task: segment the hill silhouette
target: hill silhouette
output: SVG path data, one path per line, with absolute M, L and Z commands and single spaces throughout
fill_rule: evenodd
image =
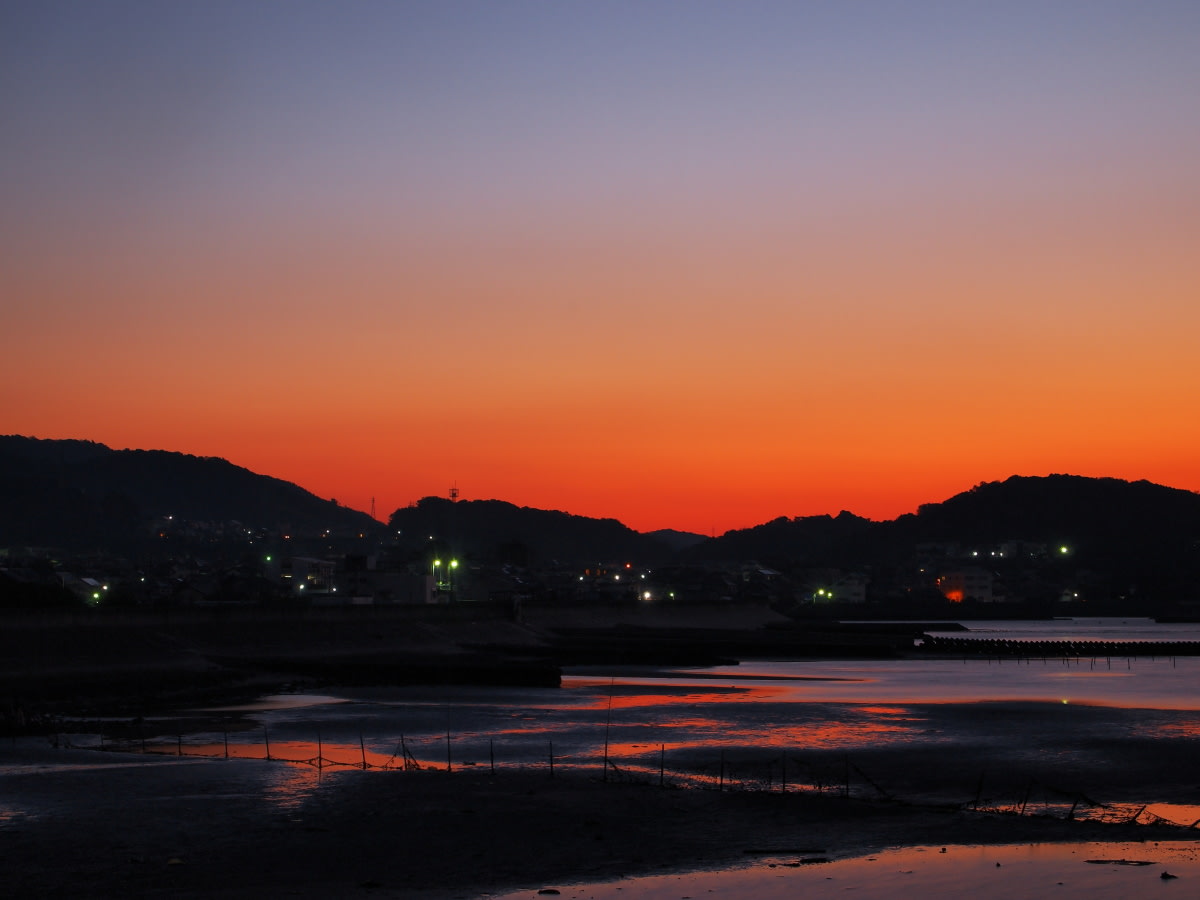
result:
M 793 560 L 886 553 L 889 547 L 930 541 L 989 544 L 1013 540 L 1068 543 L 1080 551 L 1120 552 L 1124 547 L 1161 545 L 1183 553 L 1200 539 L 1200 494 L 1147 482 L 1057 474 L 1042 477 L 1014 476 L 1002 482 L 985 482 L 941 502 L 924 504 L 915 513 L 884 522 L 873 522 L 844 511 L 837 516 L 784 517 L 747 529 L 731 531 L 696 548 L 705 556 L 789 558 Z
M 525 566 L 538 566 L 556 563 L 593 563 L 629 559 L 657 561 L 669 557 L 673 551 L 669 540 L 637 532 L 614 519 L 597 519 L 555 511 L 523 507 L 499 500 L 452 500 L 427 496 L 412 506 L 396 510 L 389 519 L 389 526 L 406 546 L 417 550 L 431 535 L 446 545 L 446 551 L 468 555 L 479 559 Z
M 451 500 L 429 497 L 391 514 L 389 540 L 418 555 L 429 550 L 432 535 L 439 551 L 458 553 L 478 561 L 533 567 L 635 561 L 648 565 L 725 566 L 754 562 L 801 581 L 815 567 L 867 573 L 873 586 L 904 583 L 903 570 L 931 558 L 941 567 L 972 563 L 993 569 L 1014 593 L 1037 597 L 1070 580 L 1088 584 L 1093 594 L 1121 602 L 1141 596 L 1186 603 L 1200 597 L 1200 494 L 1146 482 L 1059 474 L 984 483 L 895 520 L 875 522 L 844 511 L 835 516 L 784 517 L 712 538 L 680 532 L 638 533 L 618 521 L 518 506 L 502 500 Z M 0 546 L 37 545 L 114 552 L 143 546 L 165 517 L 304 535 L 378 533 L 379 522 L 282 480 L 252 472 L 223 460 L 164 451 L 114 450 L 99 443 L 0 436 Z M 1013 547 L 1026 559 L 1038 557 L 1037 572 L 1015 570 Z
M 881 573 L 926 558 L 943 567 L 973 565 L 991 569 L 1014 583 L 1031 579 L 1028 571 L 1017 571 L 1022 560 L 1039 559 L 1039 577 L 1047 578 L 1047 584 L 1025 583 L 1022 592 L 1031 596 L 1047 593 L 1050 583 L 1061 584 L 1066 573 L 1115 607 L 1137 608 L 1137 598 L 1151 597 L 1160 607 L 1195 600 L 1200 594 L 1200 494 L 1146 482 L 1059 474 L 1039 477 L 1014 476 L 1004 481 L 983 483 L 941 502 L 922 505 L 917 513 L 878 523 L 850 515 L 781 518 L 753 528 L 730 532 L 687 551 L 692 561 L 754 559 L 785 572 L 821 566 L 872 572 L 878 582 Z
M 0 546 L 22 544 L 117 551 L 133 548 L 150 537 L 156 523 L 169 516 L 182 521 L 213 523 L 239 522 L 249 529 L 293 529 L 300 534 L 316 534 L 328 530 L 346 533 L 381 527 L 365 514 L 322 499 L 292 483 L 252 472 L 222 459 L 155 450 L 115 450 L 96 442 L 72 440 L 43 440 L 19 436 L 0 436 Z

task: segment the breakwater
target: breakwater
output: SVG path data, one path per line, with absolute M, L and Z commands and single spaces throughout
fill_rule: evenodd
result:
M 1049 640 L 924 635 L 915 648 L 922 654 L 987 657 L 1038 658 L 1168 657 L 1185 656 L 1200 656 L 1200 641 L 1103 640 L 1096 639 Z

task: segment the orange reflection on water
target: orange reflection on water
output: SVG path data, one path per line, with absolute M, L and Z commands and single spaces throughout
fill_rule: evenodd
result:
M 582 710 L 626 709 L 644 707 L 668 707 L 678 705 L 690 705 L 728 703 L 740 703 L 775 699 L 783 693 L 782 689 L 763 686 L 755 686 L 715 692 L 690 691 L 685 693 L 658 693 L 646 692 L 615 694 L 584 703 L 576 708 Z
M 627 878 L 620 881 L 577 885 L 562 891 L 566 900 L 619 900 L 633 896 L 643 900 L 673 900 L 689 896 L 753 897 L 757 900 L 837 900 L 848 895 L 875 900 L 921 896 L 929 900 L 955 900 L 966 895 L 976 900 L 1010 900 L 1014 897 L 1065 896 L 1103 900 L 1160 893 L 1180 895 L 1174 888 L 1192 883 L 1200 873 L 1200 855 L 1194 842 L 1166 842 L 1144 843 L 1084 843 L 975 846 L 921 846 L 886 850 L 867 856 L 837 859 L 836 849 L 806 857 L 791 853 L 759 860 L 756 864 L 718 870 Z M 493 900 L 524 900 L 529 890 L 498 895 Z
M 825 749 L 845 748 L 880 743 L 890 738 L 906 737 L 911 729 L 902 724 L 875 721 L 853 722 L 823 722 L 761 730 L 733 730 L 726 728 L 718 734 L 699 735 L 694 739 L 675 741 L 675 747 L 701 749 L 717 746 L 734 746 L 776 750 Z
M 924 720 L 905 706 L 892 704 L 821 706 L 820 718 L 811 718 L 798 706 L 795 719 L 782 706 L 777 717 L 754 714 L 751 724 L 739 724 L 740 714 L 725 718 L 715 710 L 712 716 L 698 715 L 696 710 L 707 707 L 739 708 L 749 704 L 789 704 L 795 700 L 796 685 L 763 679 L 714 689 L 707 686 L 680 684 L 673 690 L 663 690 L 662 685 L 637 681 L 577 682 L 577 686 L 600 690 L 599 696 L 590 696 L 576 709 L 607 712 L 606 722 L 614 729 L 643 726 L 661 734 L 662 743 L 682 749 L 738 745 L 760 749 L 845 748 L 911 737 Z M 629 722 L 629 712 L 643 709 L 654 712 L 637 721 Z
M 1138 813 L 1137 821 L 1152 821 L 1151 817 L 1164 820 L 1179 825 L 1194 827 L 1200 823 L 1200 806 L 1186 804 L 1154 803 L 1146 806 Z
M 335 772 L 357 769 L 399 769 L 404 767 L 404 758 L 398 746 L 395 754 L 385 754 L 357 744 L 262 739 L 248 743 L 241 734 L 238 741 L 201 744 L 190 744 L 177 748 L 181 755 L 237 759 L 254 759 L 282 763 L 264 770 L 264 800 L 281 809 L 295 809 L 320 787 L 323 779 Z
M 614 721 L 610 727 L 610 752 L 617 753 L 616 748 L 626 746 L 665 746 L 669 748 L 703 750 L 707 748 L 735 747 L 758 750 L 832 749 L 881 744 L 890 740 L 907 739 L 913 734 L 915 725 L 924 721 L 900 707 L 849 708 L 843 718 L 826 718 L 784 723 L 769 721 L 740 726 L 728 720 L 695 716 L 665 719 L 643 724 Z M 622 736 L 631 727 L 641 732 L 636 743 Z
M 319 770 L 305 766 L 285 765 L 273 769 L 267 782 L 263 798 L 274 806 L 287 810 L 297 809 L 320 785 L 322 774 Z
M 1138 737 L 1153 738 L 1200 738 L 1200 720 L 1184 720 L 1156 724 L 1140 723 L 1132 729 L 1134 735 Z
M 884 706 L 859 706 L 858 709 L 862 712 L 875 715 L 911 718 L 908 710 L 902 707 Z
M 336 743 L 309 741 L 280 741 L 260 739 L 256 742 L 234 741 L 227 743 L 189 744 L 182 748 L 182 755 L 271 760 L 299 764 L 316 768 L 402 768 L 403 761 L 399 746 L 393 753 L 382 753 L 358 744 Z

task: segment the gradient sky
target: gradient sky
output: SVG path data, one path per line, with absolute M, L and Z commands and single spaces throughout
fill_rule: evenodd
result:
M 425 495 L 448 493 L 619 519 L 640 530 L 668 527 L 715 533 L 776 518 L 841 511 L 887 519 L 989 480 L 1059 472 L 1200 486 L 1200 2 L 933 2 L 404 2 L 11 0 L 0 5 L 0 432 L 217 456 L 304 487 L 381 517 Z

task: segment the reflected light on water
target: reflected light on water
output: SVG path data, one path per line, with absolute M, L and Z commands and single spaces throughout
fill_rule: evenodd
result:
M 843 749 L 867 745 L 878 745 L 887 740 L 908 738 L 912 730 L 908 725 L 883 721 L 842 722 L 829 721 L 807 724 L 801 728 L 779 728 L 762 730 L 755 728 L 730 728 L 727 723 L 717 721 L 680 723 L 680 731 L 654 730 L 648 734 L 662 734 L 662 740 L 654 740 L 652 735 L 638 742 L 609 739 L 610 752 L 616 755 L 622 747 L 647 746 L 711 751 L 715 748 L 752 748 L 756 757 L 762 757 L 762 750 L 785 752 L 801 747 L 807 749 Z
M 655 693 L 649 691 L 603 697 L 587 701 L 574 708 L 580 710 L 602 710 L 610 708 L 616 710 L 650 707 L 723 703 L 740 703 L 771 700 L 783 693 L 782 689 L 756 686 L 740 688 L 733 688 L 720 692 Z
M 0 829 L 10 828 L 18 825 L 24 820 L 28 818 L 30 814 L 27 810 L 15 806 L 4 804 L 0 804 Z
M 323 775 L 319 770 L 302 766 L 288 765 L 276 767 L 264 784 L 262 797 L 267 802 L 281 810 L 298 810 L 320 785 Z
M 1156 817 L 1177 824 L 1193 827 L 1200 823 L 1200 806 L 1194 805 L 1163 803 L 1155 803 L 1145 806 L 1138 815 L 1138 821 L 1146 821 L 1148 817 Z
M 1133 730 L 1136 735 L 1153 738 L 1200 738 L 1200 720 L 1184 720 L 1180 721 L 1138 725 Z
M 405 769 L 405 760 L 429 769 L 480 767 L 549 769 L 550 765 L 595 769 L 603 765 L 606 747 L 610 764 L 659 776 L 659 765 L 683 779 L 720 772 L 720 760 L 745 772 L 747 781 L 785 771 L 788 785 L 828 762 L 805 755 L 816 751 L 853 759 L 865 775 L 855 781 L 877 783 L 907 799 L 959 802 L 975 799 L 1009 808 L 1022 805 L 1023 789 L 1036 769 L 1068 799 L 1054 814 L 1069 814 L 1075 790 L 1115 804 L 1133 799 L 1195 801 L 1195 792 L 1173 784 L 1171 795 L 1128 781 L 1140 778 L 1138 741 L 1173 741 L 1174 759 L 1187 752 L 1179 743 L 1200 739 L 1194 684 L 1200 676 L 1200 659 L 1140 659 L 1110 669 L 1073 660 L 991 662 L 977 659 L 759 661 L 752 664 L 708 669 L 617 670 L 612 676 L 567 673 L 560 688 L 418 686 L 345 690 L 343 695 L 273 695 L 229 725 L 229 755 L 262 759 L 269 755 L 302 768 L 295 784 L 311 781 L 312 769 Z M 174 755 L 177 740 L 184 755 L 224 756 L 223 734 L 209 720 L 203 733 L 188 739 L 160 730 L 151 751 Z M 927 747 L 940 752 L 906 767 L 895 762 L 896 751 Z M 1131 760 L 1119 784 L 1108 774 L 1106 758 Z M 1186 808 L 1152 814 L 1188 825 Z M 988 771 L 988 794 L 977 798 L 981 771 Z M 1120 809 L 1125 821 L 1139 811 Z
M 403 768 L 403 763 L 399 749 L 394 753 L 382 753 L 357 744 L 287 740 L 260 740 L 254 743 L 241 742 L 188 744 L 184 755 L 249 759 L 268 759 L 320 768 Z
M 297 694 L 274 694 L 261 697 L 250 703 L 233 705 L 206 707 L 195 711 L 205 713 L 256 713 L 294 709 L 304 709 L 312 707 L 346 703 L 346 699 L 326 695 L 299 693 Z
M 785 856 L 763 860 L 751 866 L 716 871 L 673 874 L 550 888 L 567 900 L 619 900 L 635 896 L 641 900 L 678 900 L 682 897 L 753 897 L 757 900 L 829 900 L 851 896 L 863 900 L 899 900 L 919 894 L 926 900 L 953 900 L 968 895 L 974 900 L 1010 900 L 1014 897 L 1086 897 L 1090 900 L 1121 900 L 1191 883 L 1200 875 L 1197 845 L 1188 842 L 1048 844 L 987 846 L 913 847 L 846 859 Z M 535 892 L 527 890 L 492 896 L 491 900 L 524 900 Z M 1172 897 L 1184 893 L 1168 891 Z

